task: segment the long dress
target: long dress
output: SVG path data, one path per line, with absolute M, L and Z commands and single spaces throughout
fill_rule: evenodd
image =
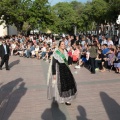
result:
M 61 56 L 56 53 L 56 49 L 55 52 L 54 51 L 53 56 L 49 67 L 48 74 L 48 81 L 47 79 L 48 90 L 47 95 L 48 99 L 53 99 L 53 98 L 60 103 L 67 102 L 69 101 L 70 102 L 74 99 L 76 98 L 77 93 L 77 89 L 75 80 L 72 74 L 70 69 L 66 64 Z M 64 51 L 64 55 L 66 59 L 67 61 L 68 59 L 68 55 L 65 49 Z M 56 80 L 53 80 L 53 75 L 56 75 Z

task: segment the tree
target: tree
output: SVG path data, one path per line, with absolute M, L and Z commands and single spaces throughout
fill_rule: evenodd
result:
M 106 13 L 107 20 L 108 22 L 112 22 L 115 23 L 117 18 L 120 13 L 120 0 L 104 0 L 107 4 L 107 15 Z
M 92 19 L 96 22 L 97 26 L 97 37 L 99 34 L 99 27 L 101 24 L 105 24 L 107 9 L 107 3 L 103 0 L 93 0 L 91 4 L 92 5 L 91 9 L 91 13 Z
M 77 15 L 71 4 L 67 2 L 61 2 L 52 7 L 53 10 L 56 16 L 58 21 L 55 22 L 57 22 L 56 25 L 58 26 L 56 26 L 59 30 L 59 32 L 71 33 L 71 30 L 73 33 L 73 25 L 75 25 L 77 21 L 76 20 Z
M 54 19 L 53 21 L 52 16 L 50 6 L 48 3 L 48 0 L 37 0 L 33 1 L 33 2 L 29 12 L 30 13 L 29 15 L 28 22 L 31 27 L 31 29 L 32 29 L 39 28 L 37 29 L 41 28 L 41 30 L 46 29 L 47 29 L 50 24 L 54 23 Z
M 12 25 L 14 24 L 20 32 L 22 30 L 22 28 L 24 21 L 26 21 L 29 14 L 29 9 L 31 2 L 31 0 L 5 0 L 3 1 L 4 0 L 0 1 L 0 16 L 2 16 L 2 22 L 5 22 L 7 26 L 8 25 Z
M 51 16 L 50 5 L 49 7 L 48 0 L 33 0 L 35 1 L 31 0 L 1 0 L 0 3 L 0 16 L 2 16 L 2 20 L 1 23 L 4 22 L 7 24 L 5 25 L 12 25 L 14 24 L 21 33 L 23 26 L 26 21 L 29 27 L 29 29 L 34 29 L 36 28 L 37 30 L 39 23 L 42 30 L 43 29 L 48 28 L 46 27 L 54 22 L 54 21 Z

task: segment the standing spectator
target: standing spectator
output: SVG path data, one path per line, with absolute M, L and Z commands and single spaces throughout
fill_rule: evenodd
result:
M 70 49 L 68 51 L 68 65 L 71 66 L 73 61 L 72 58 L 72 47 L 70 47 Z
M 71 36 L 71 46 L 73 46 L 76 40 L 75 41 L 74 36 Z
M 13 41 L 12 40 L 11 49 L 11 55 L 13 55 L 13 52 L 16 47 L 16 43 Z
M 90 54 L 90 58 L 91 72 L 93 74 L 95 74 L 95 60 L 97 56 L 97 42 L 95 41 L 93 41 L 93 44 L 89 50 Z
M 0 54 L 1 58 L 1 61 L 0 70 L 2 70 L 2 67 L 4 64 L 5 63 L 6 70 L 9 70 L 8 62 L 9 60 L 10 51 L 9 47 L 6 43 L 4 39 L 2 42 L 2 46 L 1 44 L 0 49 L 1 56 Z
M 114 40 L 114 44 L 115 46 L 118 45 L 119 40 L 117 35 L 116 37 L 115 35 Z
M 116 73 L 120 73 L 120 47 L 118 47 L 117 54 L 117 58 L 114 64 L 114 66 L 116 69 Z
M 80 45 L 81 43 L 81 39 L 80 41 L 79 36 L 76 36 L 76 45 Z

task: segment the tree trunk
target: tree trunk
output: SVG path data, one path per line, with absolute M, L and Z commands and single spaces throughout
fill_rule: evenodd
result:
M 119 27 L 118 31 L 119 29 L 118 33 L 119 31 L 118 35 L 119 39 L 120 39 L 120 25 L 119 23 Z
M 99 38 L 99 23 L 97 23 L 97 38 Z
M 101 34 L 104 35 L 105 33 L 105 25 L 103 24 L 101 24 Z

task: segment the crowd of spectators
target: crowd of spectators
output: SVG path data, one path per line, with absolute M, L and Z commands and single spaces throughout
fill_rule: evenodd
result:
M 112 71 L 110 70 L 115 70 L 116 73 L 120 73 L 120 42 L 117 36 L 114 37 L 114 39 L 112 38 L 101 35 L 98 36 L 100 37 L 97 37 L 93 35 L 86 35 L 88 36 L 82 35 L 73 36 L 71 35 L 65 35 L 61 36 L 60 40 L 63 40 L 65 43 L 66 49 L 68 53 L 69 58 L 68 59 L 68 63 L 70 67 L 74 62 L 76 64 L 75 68 L 78 69 L 79 69 L 84 66 L 88 68 L 92 72 L 90 73 L 95 74 L 96 72 L 97 71 L 104 72 L 107 70 Z M 28 37 L 20 35 L 18 36 L 12 36 L 8 38 L 5 38 L 6 42 L 10 47 L 11 52 L 11 56 L 15 56 L 18 55 L 21 57 L 39 59 L 37 60 L 41 60 L 41 59 L 49 62 L 51 60 L 51 56 L 56 48 L 57 46 L 58 41 L 56 40 L 54 36 L 50 35 L 29 35 Z M 3 39 L 2 37 L 0 41 Z M 0 43 L 1 45 L 1 41 Z
M 52 55 L 53 52 L 56 47 L 56 40 L 55 42 L 54 37 L 42 35 L 31 35 L 27 37 L 21 35 L 19 36 L 13 36 L 9 38 L 7 37 L 3 39 L 7 42 L 6 43 L 10 46 L 11 53 L 11 56 L 15 56 L 19 55 L 20 57 L 31 58 L 42 59 L 49 60 L 51 55 Z M 2 41 L 3 38 L 2 37 L 0 41 Z

